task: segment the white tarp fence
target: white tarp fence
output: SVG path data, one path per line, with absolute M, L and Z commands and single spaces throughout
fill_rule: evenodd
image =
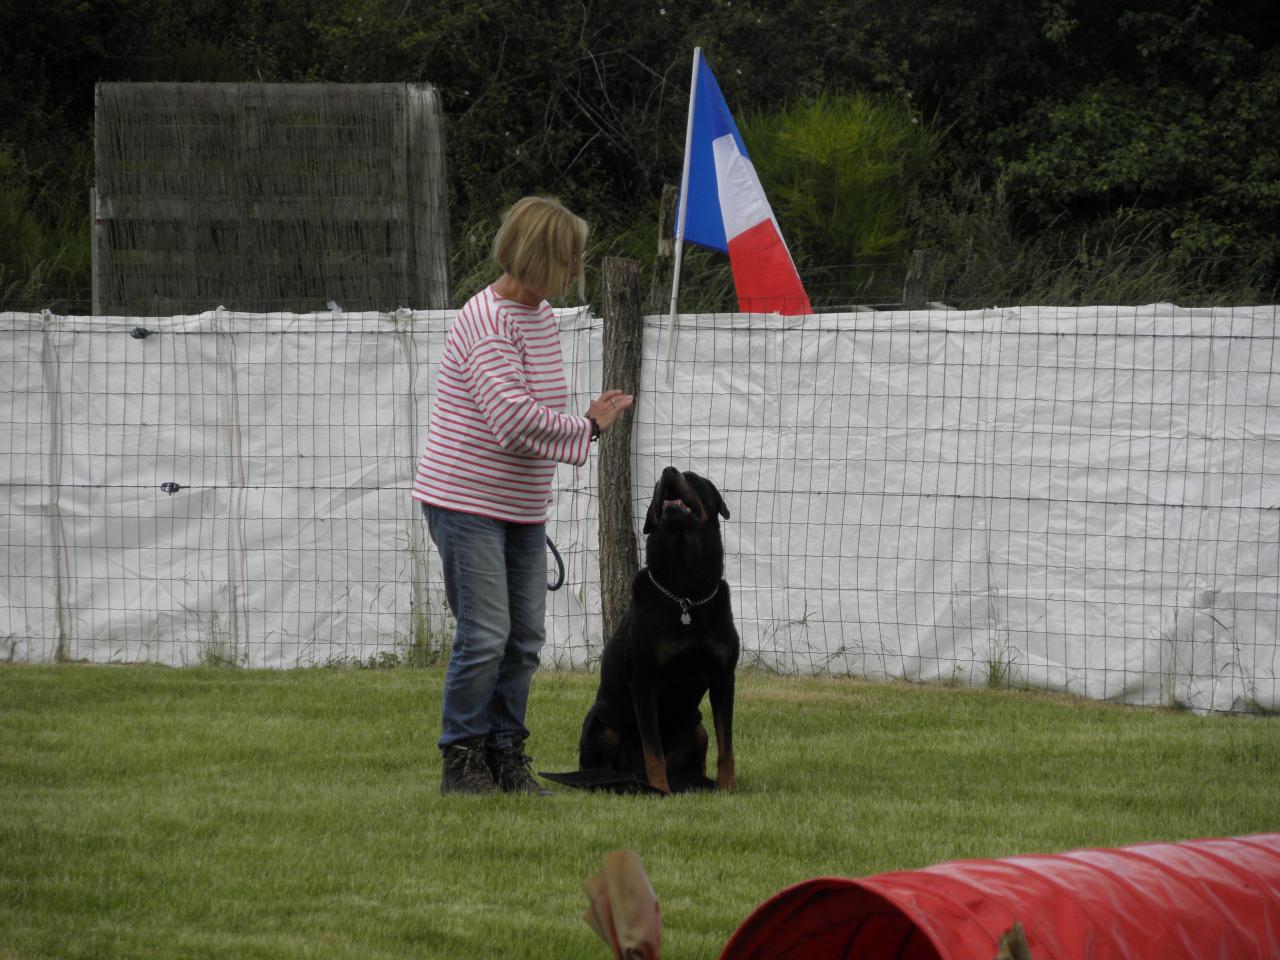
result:
M 1280 378 L 1275 306 L 1195 310 L 1161 306 L 828 314 L 799 318 L 751 315 L 682 316 L 668 373 L 665 318 L 646 318 L 633 456 L 637 528 L 657 473 L 669 463 L 710 476 L 728 500 L 727 567 L 746 664 L 791 673 L 832 673 L 962 683 L 1011 683 L 1133 703 L 1178 703 L 1202 710 L 1280 709 Z M 440 638 L 450 630 L 435 556 L 408 495 L 449 313 L 266 315 L 217 311 L 187 317 L 135 318 L 0 314 L 0 544 L 0 659 L 189 664 L 213 660 L 273 668 L 379 659 Z M 595 458 L 586 469 L 560 468 L 549 531 L 569 566 L 566 588 L 551 596 L 547 664 L 590 665 L 600 653 Z M 578 410 L 601 388 L 601 320 L 565 311 L 561 334 Z

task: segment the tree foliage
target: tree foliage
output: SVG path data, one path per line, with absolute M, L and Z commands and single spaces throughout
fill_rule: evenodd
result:
M 905 105 L 945 133 L 924 195 L 934 215 L 903 217 L 912 246 L 937 246 L 939 209 L 959 210 L 968 200 L 942 204 L 955 182 L 1000 187 L 1013 233 L 1028 241 L 1050 234 L 1116 233 L 1118 224 L 1139 228 L 1144 241 L 1180 257 L 1249 258 L 1255 269 L 1274 278 L 1278 268 L 1275 232 L 1280 191 L 1280 124 L 1274 123 L 1280 80 L 1277 28 L 1267 0 L 977 0 L 964 4 L 909 0 L 582 0 L 571 5 L 543 0 L 188 0 L 181 5 L 140 0 L 0 0 L 0 144 L 14 164 L 6 185 L 46 232 L 62 221 L 67 196 L 88 216 L 80 159 L 91 140 L 93 85 L 98 80 L 425 81 L 440 87 L 446 111 L 456 274 L 473 273 L 492 220 L 511 199 L 531 191 L 552 192 L 589 217 L 604 246 L 641 235 L 636 221 L 652 217 L 662 185 L 679 179 L 692 47 L 701 45 L 735 113 L 760 118 L 836 96 L 875 96 Z M 823 204 L 782 186 L 784 232 L 805 236 L 806 258 L 860 256 L 849 234 L 824 249 L 801 223 Z

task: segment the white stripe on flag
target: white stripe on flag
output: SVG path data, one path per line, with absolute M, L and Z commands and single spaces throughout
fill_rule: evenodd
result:
M 773 220 L 773 215 L 753 165 L 739 150 L 732 135 L 727 134 L 714 140 L 712 144 L 715 162 L 720 207 L 727 241 L 746 230 L 765 220 Z

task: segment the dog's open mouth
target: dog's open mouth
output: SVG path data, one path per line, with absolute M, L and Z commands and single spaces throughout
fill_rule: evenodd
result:
M 684 514 L 692 514 L 692 510 L 683 500 L 677 499 L 669 499 L 663 501 L 663 509 L 664 513 L 669 510 L 676 510 Z

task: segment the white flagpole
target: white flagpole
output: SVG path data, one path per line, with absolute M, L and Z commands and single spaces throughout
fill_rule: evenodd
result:
M 678 206 L 672 289 L 670 305 L 666 362 L 667 379 L 670 384 L 673 375 L 672 366 L 678 323 L 677 305 L 682 261 L 682 255 L 687 203 L 687 196 L 699 62 L 701 58 L 701 47 L 695 47 L 693 57 L 685 147 L 680 193 Z

